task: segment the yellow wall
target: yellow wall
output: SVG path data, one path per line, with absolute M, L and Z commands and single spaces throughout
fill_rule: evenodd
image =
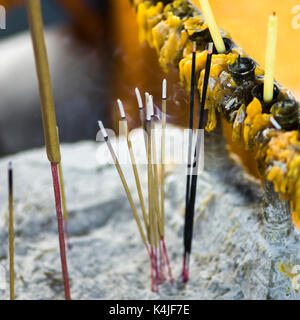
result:
M 287 88 L 291 90 L 298 100 L 300 100 L 300 61 L 299 57 L 300 47 L 300 0 L 210 0 L 218 25 L 230 32 L 234 41 L 239 45 L 254 59 L 264 67 L 265 63 L 265 46 L 267 30 L 268 15 L 275 11 L 279 18 L 278 48 L 277 61 L 275 72 L 276 80 Z M 195 4 L 199 4 L 198 0 L 192 0 Z M 298 13 L 292 13 L 293 8 Z M 293 22 L 296 28 L 298 29 L 293 29 Z

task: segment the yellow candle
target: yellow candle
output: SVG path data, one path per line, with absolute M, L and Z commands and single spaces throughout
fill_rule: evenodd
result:
M 215 46 L 218 53 L 225 53 L 226 49 L 224 42 L 217 24 L 214 17 L 211 7 L 208 1 L 209 0 L 199 0 L 202 10 L 202 11 L 204 15 L 212 38 Z
M 264 92 L 264 101 L 266 102 L 270 102 L 273 100 L 274 84 L 274 70 L 276 54 L 277 34 L 278 23 L 278 19 L 275 13 L 269 17 L 268 34 L 267 40 L 266 55 L 265 71 Z

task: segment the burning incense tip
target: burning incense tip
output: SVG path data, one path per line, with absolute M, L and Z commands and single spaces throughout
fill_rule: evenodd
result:
M 211 43 L 213 42 L 209 43 L 207 52 L 208 52 L 209 55 L 213 53 L 213 43 Z
M 195 40 L 193 43 L 193 52 L 196 52 L 197 50 L 197 44 Z
M 139 109 L 142 110 L 143 108 L 143 104 L 140 92 L 138 88 L 136 88 L 135 91 L 138 103 Z
M 165 78 L 163 81 L 162 97 L 162 99 L 167 99 L 167 81 Z
M 119 99 L 117 101 L 120 113 L 122 119 L 126 119 L 126 115 L 124 109 L 122 101 Z
M 106 130 L 102 122 L 103 121 L 98 121 L 98 125 L 99 125 L 101 131 L 104 138 L 105 139 L 109 138 L 108 137 L 107 131 Z

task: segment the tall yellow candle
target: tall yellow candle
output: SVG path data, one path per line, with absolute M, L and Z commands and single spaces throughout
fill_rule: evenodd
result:
M 215 46 L 218 53 L 225 53 L 226 49 L 225 45 L 218 26 L 216 22 L 210 5 L 208 0 L 199 0 L 200 6 L 201 4 L 202 11 L 204 15 L 212 38 Z
M 269 18 L 268 33 L 267 40 L 266 55 L 265 70 L 264 93 L 264 101 L 266 102 L 270 102 L 273 100 L 274 84 L 274 70 L 276 55 L 277 34 L 278 24 L 278 16 L 277 18 L 275 11 Z

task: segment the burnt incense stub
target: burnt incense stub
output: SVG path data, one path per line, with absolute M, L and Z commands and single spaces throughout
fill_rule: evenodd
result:
M 233 64 L 228 66 L 230 74 L 231 74 L 234 80 L 237 84 L 241 84 L 245 81 L 255 81 L 255 71 L 256 65 L 254 61 L 252 59 L 244 57 L 239 57 Z
M 289 99 L 285 99 L 287 100 L 280 101 L 276 103 L 272 106 L 270 111 L 274 115 L 275 119 L 283 129 L 290 130 L 298 129 L 299 125 L 299 104 L 297 101 Z
M 204 42 L 211 42 L 212 40 L 211 35 L 209 29 L 205 24 L 202 29 L 197 30 L 191 35 L 189 37 L 192 41 L 196 41 L 198 45 L 199 44 L 202 44 Z
M 226 51 L 223 53 L 221 54 L 230 54 L 228 53 L 232 52 L 233 46 L 234 48 L 234 43 L 231 39 L 227 38 L 224 37 L 223 40 L 225 45 Z M 214 44 L 213 47 L 213 52 L 214 56 L 215 54 L 219 54 Z M 208 49 L 208 45 L 210 44 L 207 44 L 206 49 L 207 51 Z

